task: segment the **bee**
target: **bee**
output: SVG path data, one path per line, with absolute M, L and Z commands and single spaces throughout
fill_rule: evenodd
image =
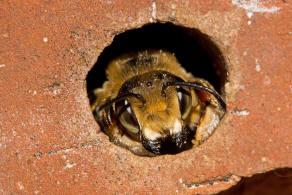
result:
M 107 79 L 101 88 L 96 89 L 91 92 L 94 99 L 91 103 L 91 108 L 97 122 L 100 126 L 101 130 L 109 137 L 109 140 L 115 144 L 128 149 L 133 153 L 140 156 L 155 156 L 165 154 L 175 154 L 199 145 L 203 142 L 211 135 L 226 112 L 226 105 L 223 99 L 209 82 L 203 79 L 194 77 L 191 73 L 187 73 L 185 69 L 179 63 L 174 54 L 167 51 L 153 49 L 128 53 L 114 59 L 109 63 L 106 71 Z

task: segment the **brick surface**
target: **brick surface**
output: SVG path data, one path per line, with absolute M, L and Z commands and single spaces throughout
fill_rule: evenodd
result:
M 291 1 L 246 1 L 242 0 L 218 1 L 121 1 L 0 1 L 0 8 L 0 173 L 0 193 L 70 194 L 75 193 L 85 194 L 105 192 L 109 194 L 119 193 L 148 193 L 175 194 L 214 193 L 228 188 L 237 183 L 242 176 L 248 176 L 281 167 L 292 167 L 292 125 L 291 121 L 292 69 L 292 16 Z M 225 56 L 229 73 L 228 82 L 225 86 L 228 112 L 213 136 L 199 147 L 173 156 L 169 155 L 152 158 L 139 157 L 121 148 L 110 143 L 105 135 L 101 133 L 90 111 L 86 88 L 86 76 L 103 49 L 110 44 L 116 34 L 156 21 L 168 21 L 188 27 L 195 28 L 210 36 L 219 47 Z

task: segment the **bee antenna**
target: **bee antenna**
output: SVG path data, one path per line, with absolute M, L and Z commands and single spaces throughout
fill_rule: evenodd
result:
M 224 101 L 218 93 L 214 90 L 210 88 L 209 88 L 197 83 L 187 82 L 181 82 L 177 81 L 179 82 L 168 82 L 163 84 L 162 89 L 162 95 L 166 96 L 165 95 L 165 91 L 167 87 L 172 86 L 184 86 L 194 88 L 194 89 L 206 91 L 214 96 L 217 100 L 221 106 L 224 110 L 225 112 L 226 110 L 226 105 Z
M 111 100 L 109 100 L 104 104 L 99 107 L 98 110 L 99 111 L 106 108 L 106 107 L 110 106 L 114 103 L 125 99 L 129 97 L 134 97 L 138 99 L 144 104 L 146 103 L 146 101 L 143 96 L 139 95 L 141 94 L 130 93 L 126 93 L 126 94 L 119 95 L 115 98 Z

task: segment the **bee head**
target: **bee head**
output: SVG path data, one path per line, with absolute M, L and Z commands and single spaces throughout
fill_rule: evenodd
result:
M 190 148 L 192 147 L 192 141 L 196 132 L 196 125 L 190 124 L 190 116 L 194 114 L 193 108 L 200 104 L 200 100 L 195 93 L 191 93 L 191 89 L 196 86 L 189 86 L 180 78 L 166 71 L 152 71 L 132 78 L 126 81 L 121 87 L 117 98 L 106 104 L 113 105 L 113 109 L 114 115 L 119 126 L 131 138 L 139 142 L 149 151 L 157 155 L 164 154 L 174 154 Z M 202 86 L 198 86 L 202 90 L 207 90 Z M 201 113 L 197 111 L 198 118 L 200 118 Z M 176 84 L 180 82 L 180 86 Z
M 155 71 L 134 77 L 124 83 L 121 88 L 118 96 L 122 96 L 125 94 L 135 94 L 140 97 L 131 96 L 115 103 L 115 112 L 120 125 L 130 137 L 142 143 L 145 149 L 155 154 L 176 153 L 191 147 L 192 145 L 191 141 L 195 133 L 195 129 L 191 130 L 186 124 L 185 120 L 191 111 L 192 103 L 192 98 L 189 89 L 181 87 L 170 87 L 166 89 L 162 89 L 164 84 L 171 81 L 183 81 L 180 78 L 167 72 L 161 71 Z

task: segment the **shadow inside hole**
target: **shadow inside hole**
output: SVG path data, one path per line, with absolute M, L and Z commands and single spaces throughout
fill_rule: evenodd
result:
M 218 92 L 224 95 L 224 87 L 227 77 L 226 63 L 224 58 L 218 47 L 215 44 L 208 36 L 195 29 L 175 25 L 171 23 L 156 23 L 154 24 L 148 24 L 140 28 L 127 31 L 116 36 L 110 46 L 106 47 L 99 57 L 96 63 L 87 76 L 87 91 L 89 92 L 96 88 L 100 88 L 106 79 L 105 70 L 109 62 L 114 58 L 126 52 L 137 51 L 148 49 L 163 49 L 175 54 L 178 60 L 185 69 L 196 77 L 202 78 L 209 81 L 215 88 Z

